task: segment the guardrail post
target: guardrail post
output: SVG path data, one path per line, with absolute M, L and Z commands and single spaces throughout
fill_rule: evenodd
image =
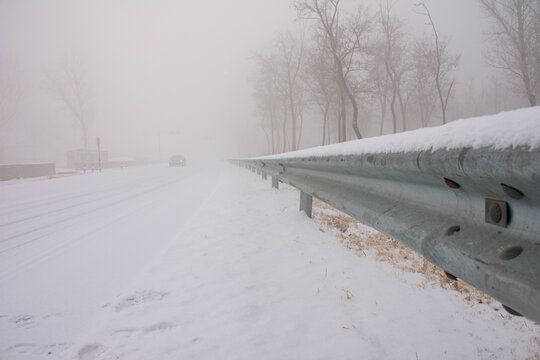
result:
M 312 218 L 312 196 L 302 191 L 300 193 L 300 206 L 299 210 L 301 211 L 303 210 L 309 218 Z
M 264 171 L 262 171 L 262 179 L 265 180 L 267 179 L 267 173 Z
M 279 181 L 277 177 L 278 176 L 272 176 L 272 188 L 279 189 Z

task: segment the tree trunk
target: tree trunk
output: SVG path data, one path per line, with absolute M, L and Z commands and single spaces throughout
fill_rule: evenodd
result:
M 283 147 L 282 152 L 286 152 L 286 147 L 287 139 L 286 132 L 287 114 L 287 107 L 285 103 L 284 104 L 283 109 L 284 107 L 284 112 L 283 131 Z
M 354 131 L 357 138 L 358 139 L 362 139 L 362 136 L 360 131 L 358 127 L 358 107 L 357 102 L 354 96 L 348 87 L 346 85 L 345 90 L 351 103 L 353 108 L 352 121 L 352 126 Z
M 300 121 L 298 134 L 298 138 L 295 149 L 296 151 L 299 147 L 300 148 L 301 139 L 302 135 L 303 120 L 303 116 L 301 114 L 300 117 Z
M 272 111 L 271 118 L 271 139 L 272 145 L 271 150 L 271 154 L 275 154 L 275 120 L 274 111 Z
M 383 132 L 384 123 L 386 115 L 386 98 L 384 101 L 380 101 L 381 111 L 381 119 L 379 132 L 379 136 L 382 136 Z
M 353 109 L 352 118 L 352 127 L 355 134 L 358 139 L 363 139 L 358 127 L 358 107 L 357 102 L 352 92 L 349 88 L 346 82 L 345 76 L 342 67 L 340 59 L 336 59 L 338 67 L 338 74 L 340 86 L 347 97 L 351 103 Z M 344 141 L 346 141 L 346 132 L 344 132 Z
M 345 116 L 345 110 L 346 112 L 342 89 L 339 86 L 339 107 L 337 112 L 338 114 L 337 120 L 338 138 L 338 142 L 342 142 L 344 141 L 343 130 L 344 126 L 343 125 Z
M 398 86 L 398 91 L 397 93 L 400 107 L 400 111 L 402 119 L 402 130 L 404 133 L 407 129 L 406 124 L 406 106 L 401 95 L 401 91 L 399 89 L 400 87 Z
M 341 107 L 340 120 L 340 137 L 339 142 L 345 142 L 347 137 L 346 134 L 347 133 L 346 128 L 346 103 L 345 98 L 343 95 L 343 91 L 341 92 L 340 103 Z
M 294 151 L 298 148 L 296 144 L 297 140 L 296 135 L 296 115 L 294 107 L 294 103 L 292 91 L 289 91 L 289 102 L 291 117 L 292 138 L 291 145 L 291 150 Z
M 397 116 L 395 110 L 396 91 L 395 87 L 393 87 L 392 92 L 392 96 L 390 106 L 392 117 L 393 133 L 395 134 L 397 131 Z
M 436 86 L 438 94 L 441 107 L 442 119 L 442 123 L 443 125 L 446 124 L 446 112 L 445 105 L 442 93 L 442 91 L 439 78 L 439 73 L 437 73 L 436 80 Z
M 328 102 L 325 106 L 323 113 L 323 124 L 322 128 L 323 132 L 322 137 L 322 143 L 323 147 L 325 145 L 326 137 L 326 131 L 328 116 L 329 106 Z
M 531 84 L 531 77 L 527 63 L 528 54 L 527 53 L 527 48 L 525 39 L 524 20 L 523 8 L 521 3 L 518 3 L 517 15 L 518 27 L 519 50 L 520 64 L 520 69 L 522 74 L 522 78 L 526 92 L 527 97 L 530 105 L 532 107 L 536 106 L 536 98 L 533 90 Z

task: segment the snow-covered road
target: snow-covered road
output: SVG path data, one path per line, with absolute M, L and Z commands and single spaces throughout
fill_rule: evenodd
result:
M 418 274 L 404 273 L 369 256 L 359 256 L 342 245 L 336 237 L 298 211 L 298 193 L 291 188 L 271 189 L 269 181 L 264 181 L 243 170 L 220 164 L 210 167 L 169 168 L 165 166 L 142 167 L 54 179 L 19 181 L 0 183 L 0 359 L 285 359 L 501 359 L 540 356 L 540 329 L 529 321 L 510 317 L 485 304 L 469 305 L 456 293 L 423 284 Z
M 175 168 L 160 165 L 151 167 L 110 170 L 106 172 L 52 179 L 14 181 L 0 184 L 0 308 L 0 351 L 16 346 L 9 352 L 30 354 L 28 358 L 35 358 L 37 353 L 49 353 L 43 349 L 35 351 L 34 347 L 51 347 L 55 350 L 68 347 L 85 329 L 98 308 L 134 277 L 160 248 L 176 237 L 182 226 L 192 215 L 216 186 L 215 171 L 190 167 Z M 14 355 L 0 352 L 0 358 L 10 358 Z

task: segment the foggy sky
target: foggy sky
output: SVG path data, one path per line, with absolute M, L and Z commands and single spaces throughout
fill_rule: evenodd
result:
M 10 161 L 63 161 L 65 150 L 82 147 L 77 127 L 60 101 L 51 92 L 46 79 L 57 75 L 66 59 L 77 58 L 82 60 L 86 77 L 93 90 L 95 113 L 89 129 L 89 145 L 94 146 L 95 136 L 101 136 L 105 148 L 114 156 L 136 156 L 151 159 L 168 157 L 173 153 L 183 153 L 189 157 L 210 158 L 244 155 L 260 141 L 260 134 L 250 134 L 257 131 L 257 122 L 253 120 L 251 91 L 248 79 L 254 68 L 250 58 L 255 51 L 267 47 L 280 31 L 299 26 L 289 0 L 208 0 L 202 1 L 144 0 L 0 0 L 0 55 L 10 60 L 0 62 L 10 72 L 14 67 L 24 90 L 24 104 L 13 121 L 0 131 Z M 480 80 L 487 73 L 482 58 L 482 31 L 485 21 L 475 0 L 433 0 L 428 2 L 441 35 L 450 37 L 452 49 L 461 53 L 460 82 Z M 425 19 L 414 13 L 414 0 L 397 1 L 398 14 L 409 19 L 410 29 L 418 34 L 426 30 Z M 346 0 L 345 7 L 355 8 L 360 1 Z

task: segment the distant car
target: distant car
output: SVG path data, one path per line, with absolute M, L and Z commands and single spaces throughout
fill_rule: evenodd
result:
M 169 161 L 169 166 L 173 167 L 174 166 L 186 166 L 186 160 L 184 156 L 179 155 L 175 155 L 171 157 Z

